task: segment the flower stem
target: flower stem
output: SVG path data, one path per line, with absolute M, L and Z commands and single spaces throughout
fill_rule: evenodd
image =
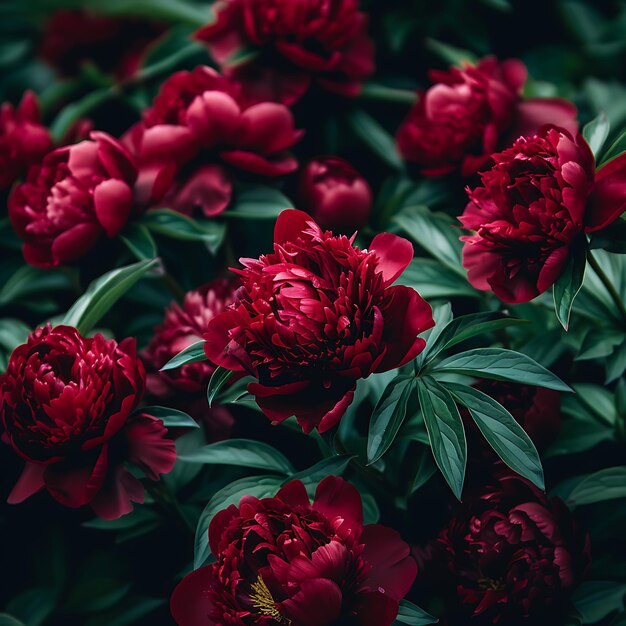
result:
M 626 306 L 617 290 L 596 259 L 590 250 L 587 254 L 587 259 L 590 265 L 607 290 L 621 316 L 622 320 L 626 323 Z

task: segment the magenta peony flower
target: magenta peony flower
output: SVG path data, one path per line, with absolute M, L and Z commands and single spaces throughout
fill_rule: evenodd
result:
M 361 498 L 357 490 L 340 478 L 329 476 L 319 484 L 312 505 L 301 481 L 291 481 L 273 497 L 260 500 L 250 496 L 243 497 L 238 507 L 233 505 L 215 515 L 209 527 L 209 542 L 216 562 L 187 575 L 174 591 L 171 600 L 172 615 L 179 626 L 194 626 L 291 624 L 295 626 L 390 626 L 397 615 L 399 601 L 406 595 L 416 576 L 416 565 L 409 553 L 409 548 L 396 531 L 379 525 L 363 525 Z
M 421 94 L 397 133 L 398 148 L 405 160 L 417 164 L 425 175 L 434 176 L 443 175 L 460 168 L 463 176 L 469 176 L 488 165 L 492 153 L 508 144 L 508 139 L 533 134 L 546 123 L 562 127 L 573 133 L 577 132 L 576 109 L 570 102 L 556 98 L 538 98 L 522 100 L 521 95 L 527 76 L 527 70 L 521 61 L 512 59 L 501 62 L 492 57 L 486 57 L 476 65 L 467 64 L 461 69 L 454 67 L 447 71 L 431 71 L 430 76 L 434 85 Z
M 134 339 L 126 339 L 119 344 L 98 334 L 91 338 L 82 337 L 73 327 L 48 325 L 33 332 L 26 343 L 15 349 L 10 358 L 6 372 L 0 380 L 0 417 L 4 430 L 4 437 L 27 464 L 7 501 L 18 504 L 44 487 L 61 504 L 73 508 L 89 504 L 100 518 L 114 519 L 132 510 L 132 502 L 143 502 L 144 486 L 125 467 L 126 461 L 140 467 L 152 481 L 173 468 L 176 454 L 173 442 L 166 438 L 167 430 L 161 421 L 149 415 L 133 413 L 142 399 L 145 383 L 145 370 L 136 355 Z
M 619 157 L 595 172 L 594 159 L 589 147 L 581 135 L 572 136 L 564 130 L 544 128 L 539 134 L 527 138 L 521 137 L 508 149 L 493 155 L 495 165 L 488 171 L 481 173 L 482 185 L 468 192 L 470 200 L 460 220 L 474 234 L 464 237 L 463 264 L 468 271 L 468 280 L 477 289 L 493 291 L 501 300 L 512 303 L 526 302 L 549 289 L 562 273 L 569 259 L 571 248 L 583 234 L 595 231 L 609 224 L 626 209 L 626 156 Z
M 369 184 L 347 161 L 335 156 L 313 158 L 302 170 L 299 181 L 298 196 L 302 206 L 322 228 L 350 234 L 367 223 L 372 207 L 372 194 Z
M 306 433 L 316 427 L 321 433 L 335 426 L 353 399 L 357 380 L 375 372 L 384 372 L 407 363 L 423 350 L 425 342 L 416 336 L 434 325 L 430 306 L 411 288 L 392 285 L 413 258 L 413 248 L 409 241 L 388 233 L 377 235 L 367 251 L 353 246 L 353 239 L 323 231 L 305 212 L 288 210 L 281 213 L 276 223 L 274 251 L 257 259 L 241 259 L 245 269 L 235 270 L 242 279 L 234 304 L 209 322 L 204 351 L 210 360 L 231 370 L 247 372 L 258 380 L 248 386 L 262 410 L 272 421 L 281 422 L 294 414 Z

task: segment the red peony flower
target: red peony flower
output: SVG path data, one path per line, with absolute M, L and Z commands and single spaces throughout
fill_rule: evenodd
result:
M 48 325 L 33 332 L 26 343 L 15 349 L 0 382 L 0 418 L 5 431 L 4 438 L 26 462 L 26 467 L 8 498 L 9 503 L 19 503 L 44 487 L 61 504 L 73 508 L 89 504 L 100 518 L 114 519 L 132 510 L 132 502 L 143 502 L 143 485 L 124 467 L 126 461 L 140 467 L 152 481 L 173 468 L 176 454 L 173 442 L 166 438 L 167 430 L 160 420 L 145 414 L 133 414 L 143 395 L 145 382 L 145 370 L 136 355 L 134 339 L 126 339 L 119 344 L 98 334 L 91 338 L 82 337 L 73 327 Z
M 550 500 L 526 480 L 505 472 L 493 486 L 486 487 L 479 496 L 465 503 L 440 534 L 438 540 L 443 549 L 438 557 L 447 561 L 449 584 L 456 598 L 445 602 L 450 624 L 467 624 L 469 619 L 478 626 L 484 624 L 504 624 L 513 626 L 518 624 L 559 623 L 568 607 L 568 599 L 583 577 L 590 560 L 589 538 L 579 530 L 566 506 L 557 497 Z
M 361 498 L 357 490 L 340 478 L 329 476 L 319 484 L 312 505 L 301 481 L 293 481 L 284 486 L 275 497 L 259 500 L 251 496 L 242 497 L 239 507 L 233 505 L 215 515 L 209 527 L 209 542 L 216 562 L 185 577 L 175 590 L 171 599 L 172 615 L 179 626 L 194 626 L 291 624 L 295 626 L 390 626 L 397 615 L 398 603 L 408 592 L 416 576 L 416 565 L 409 553 L 409 548 L 396 531 L 379 525 L 363 525 Z
M 262 410 L 273 421 L 280 422 L 295 414 L 305 433 L 315 428 L 321 433 L 335 426 L 353 399 L 357 380 L 375 372 L 382 372 L 404 365 L 421 352 L 426 342 L 417 335 L 433 326 L 432 312 L 428 304 L 411 288 L 392 285 L 413 258 L 413 248 L 409 241 L 388 233 L 376 235 L 368 251 L 353 246 L 354 239 L 325 232 L 305 213 L 293 210 L 282 211 L 277 221 L 274 234 L 274 251 L 257 259 L 241 259 L 245 269 L 237 270 L 242 282 L 233 305 L 209 322 L 204 351 L 210 360 L 231 370 L 247 372 L 259 380 L 247 386 Z
M 115 74 L 119 80 L 130 77 L 140 68 L 144 55 L 149 47 L 165 30 L 163 25 L 143 19 L 100 15 L 89 10 L 79 9 L 68 9 L 54 12 L 45 25 L 39 52 L 42 59 L 55 68 L 63 75 L 70 76 L 80 73 L 82 65 L 88 63 L 94 64 L 102 71 Z
M 7 189 L 18 179 L 25 174 L 29 166 L 39 162 L 52 147 L 52 142 L 48 131 L 40 122 L 39 106 L 34 92 L 27 91 L 16 109 L 9 103 L 4 103 L 0 108 L 0 190 Z
M 31 167 L 26 181 L 15 188 L 9 199 L 9 216 L 14 229 L 22 240 L 24 257 L 31 265 L 47 267 L 74 262 L 87 253 L 102 235 L 114 238 L 125 225 L 134 207 L 133 185 L 136 177 L 136 169 L 130 154 L 117 140 L 102 132 L 91 132 L 91 140 L 56 149 L 48 154 L 39 165 Z
M 297 162 L 288 151 L 300 138 L 302 133 L 295 130 L 293 116 L 286 106 L 268 102 L 252 104 L 243 97 L 235 84 L 206 66 L 200 66 L 191 71 L 178 72 L 165 81 L 152 106 L 144 112 L 144 121 L 131 129 L 124 140 L 138 156 L 140 167 L 138 194 L 144 203 L 162 202 L 165 196 L 187 214 L 190 206 L 199 206 L 207 217 L 222 213 L 230 201 L 232 183 L 228 167 L 265 177 L 276 177 L 292 172 L 297 168 Z
M 576 109 L 570 102 L 556 98 L 538 98 L 522 100 L 521 95 L 527 76 L 527 70 L 522 62 L 514 59 L 498 62 L 494 57 L 486 57 L 476 65 L 467 64 L 462 68 L 452 68 L 447 72 L 431 70 L 430 77 L 435 84 L 422 94 L 399 129 L 397 135 L 398 148 L 405 160 L 417 164 L 425 175 L 434 176 L 446 174 L 460 167 L 463 176 L 470 176 L 488 164 L 492 153 L 509 143 L 509 139 L 534 134 L 544 123 L 562 127 L 573 133 L 577 132 Z
M 468 271 L 468 280 L 477 289 L 493 291 L 501 300 L 512 303 L 527 302 L 548 289 L 560 276 L 568 261 L 572 247 L 582 235 L 602 228 L 618 217 L 626 208 L 626 156 L 618 157 L 594 173 L 594 157 L 582 136 L 573 136 L 559 129 L 545 128 L 533 137 L 519 139 L 509 148 L 493 156 L 496 165 L 481 174 L 482 185 L 468 192 L 470 200 L 460 220 L 466 228 L 475 231 L 472 235 L 464 237 L 463 264 Z
M 368 17 L 359 11 L 358 0 L 220 0 L 215 6 L 216 19 L 196 32 L 196 38 L 206 44 L 217 63 L 242 83 L 245 90 L 255 98 L 263 100 L 270 99 L 290 105 L 302 97 L 313 80 L 326 89 L 348 96 L 359 94 L 362 80 L 374 71 L 374 46 L 367 34 Z M 249 60 L 235 60 L 235 55 L 243 49 L 253 51 Z
M 300 175 L 298 196 L 304 209 L 309 213 L 322 228 L 350 234 L 367 223 L 372 207 L 372 194 L 369 184 L 348 162 L 338 157 L 329 156 L 312 159 L 303 169 Z

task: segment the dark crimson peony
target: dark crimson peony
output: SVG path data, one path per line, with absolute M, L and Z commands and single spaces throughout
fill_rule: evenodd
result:
M 132 128 L 124 140 L 137 156 L 140 164 L 138 191 L 141 202 L 150 204 L 167 202 L 169 206 L 186 213 L 198 206 L 208 218 L 221 213 L 229 203 L 232 190 L 230 168 L 265 177 L 276 177 L 292 172 L 297 168 L 297 162 L 288 151 L 301 137 L 301 131 L 295 130 L 293 116 L 286 106 L 269 102 L 253 104 L 242 96 L 238 86 L 206 66 L 200 66 L 191 71 L 182 71 L 174 74 L 163 84 L 151 107 L 145 111 L 143 122 Z
M 52 147 L 52 142 L 48 131 L 40 122 L 39 106 L 35 94 L 29 91 L 24 94 L 18 107 L 14 108 L 10 103 L 3 103 L 0 108 L 0 190 L 7 189 L 18 179 L 25 174 L 29 166 L 39 162 Z
M 103 132 L 91 132 L 91 140 L 56 149 L 48 154 L 39 165 L 32 166 L 25 182 L 15 187 L 9 199 L 9 216 L 14 229 L 22 240 L 24 258 L 32 265 L 47 267 L 74 262 L 91 250 L 101 236 L 115 237 L 125 225 L 134 207 L 133 185 L 136 178 L 136 169 L 130 153 L 116 140 Z
M 71 76 L 78 74 L 85 63 L 93 64 L 102 71 L 114 74 L 120 80 L 130 77 L 140 68 L 144 55 L 149 47 L 165 30 L 164 26 L 155 22 L 136 18 L 106 16 L 83 9 L 56 10 L 45 24 L 39 51 L 41 58 L 64 75 Z
M 262 410 L 272 421 L 281 422 L 294 414 L 305 433 L 315 428 L 322 433 L 335 426 L 352 401 L 357 380 L 375 372 L 383 372 L 403 365 L 420 353 L 426 342 L 416 336 L 434 325 L 430 306 L 411 288 L 392 285 L 413 258 L 413 247 L 408 241 L 390 233 L 378 234 L 367 251 L 353 246 L 353 239 L 323 231 L 306 213 L 287 209 L 277 219 L 274 235 L 274 251 L 257 259 L 241 259 L 245 269 L 237 270 L 242 282 L 233 305 L 210 321 L 204 350 L 210 360 L 228 369 L 247 372 L 259 380 L 247 386 Z
M 471 616 L 471 624 L 550 624 L 561 623 L 572 591 L 580 582 L 590 561 L 589 539 L 576 526 L 570 512 L 559 498 L 549 499 L 526 480 L 505 472 L 494 485 L 485 488 L 479 496 L 466 502 L 440 534 L 438 540 L 441 549 L 435 560 L 447 560 L 449 585 L 455 598 L 445 603 L 450 625 L 465 626 Z
M 509 139 L 532 134 L 545 124 L 560 126 L 573 133 L 577 132 L 576 109 L 570 102 L 555 98 L 537 98 L 522 100 L 521 95 L 527 76 L 527 70 L 521 61 L 513 59 L 500 62 L 492 57 L 486 57 L 476 65 L 467 64 L 461 68 L 452 68 L 448 71 L 431 71 L 430 77 L 434 85 L 420 95 L 418 100 L 399 129 L 397 135 L 398 148 L 405 160 L 417 164 L 425 175 L 434 176 L 446 174 L 460 167 L 463 176 L 469 176 L 488 165 L 492 153 L 509 143 Z
M 259 500 L 251 496 L 243 497 L 238 507 L 233 505 L 215 515 L 209 527 L 209 542 L 216 562 L 185 577 L 175 590 L 171 600 L 171 611 L 179 626 L 257 625 L 330 626 L 391 626 L 397 614 L 398 603 L 408 592 L 416 576 L 416 565 L 409 553 L 409 548 L 396 531 L 379 525 L 363 525 L 361 497 L 357 490 L 341 478 L 329 476 L 319 484 L 312 505 L 301 481 L 293 481 L 284 486 L 275 497 Z
M 218 64 L 242 82 L 247 93 L 260 100 L 272 99 L 290 105 L 302 97 L 313 80 L 324 88 L 348 96 L 354 96 L 359 93 L 362 81 L 374 71 L 374 46 L 367 33 L 368 17 L 359 10 L 358 0 L 221 0 L 214 5 L 216 19 L 196 32 L 196 38 L 205 43 Z M 244 50 L 253 52 L 248 59 L 236 59 L 238 53 Z
M 333 156 L 313 158 L 302 170 L 299 181 L 298 196 L 302 206 L 323 229 L 335 230 L 349 235 L 367 223 L 372 207 L 372 193 L 369 185 L 353 166 L 343 159 Z
M 477 289 L 493 291 L 500 299 L 510 303 L 527 302 L 551 287 L 563 271 L 570 257 L 572 246 L 579 242 L 583 234 L 595 231 L 609 224 L 626 209 L 626 156 L 618 157 L 594 173 L 594 159 L 589 147 L 581 135 L 573 136 L 559 129 L 544 128 L 540 133 L 528 138 L 520 138 L 509 148 L 493 156 L 496 165 L 481 174 L 482 185 L 468 192 L 470 200 L 460 220 L 467 229 L 474 231 L 472 235 L 464 237 L 463 264 L 468 271 L 468 280 Z
M 146 372 L 136 354 L 134 339 L 126 339 L 119 344 L 98 334 L 91 338 L 82 337 L 73 327 L 48 325 L 33 332 L 26 343 L 15 349 L 10 358 L 6 372 L 0 380 L 0 413 L 5 439 L 26 462 L 26 467 L 8 498 L 9 503 L 19 503 L 44 487 L 60 503 L 71 508 L 89 504 L 100 518 L 114 519 L 132 510 L 132 502 L 143 502 L 144 486 L 124 467 L 127 461 L 141 468 L 150 479 L 155 480 L 172 469 L 176 454 L 173 442 L 166 438 L 167 430 L 161 421 L 147 414 L 133 413 L 143 396 Z

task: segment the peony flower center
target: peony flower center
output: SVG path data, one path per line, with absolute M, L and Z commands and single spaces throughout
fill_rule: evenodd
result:
M 502 580 L 490 578 L 491 577 L 484 577 L 478 579 L 478 583 L 481 588 L 485 590 L 499 591 L 504 589 L 504 584 Z
M 291 625 L 291 621 L 282 616 L 276 607 L 276 603 L 263 579 L 261 575 L 258 575 L 257 580 L 251 585 L 252 591 L 251 598 L 252 604 L 259 613 L 260 616 L 272 618 L 281 624 Z

